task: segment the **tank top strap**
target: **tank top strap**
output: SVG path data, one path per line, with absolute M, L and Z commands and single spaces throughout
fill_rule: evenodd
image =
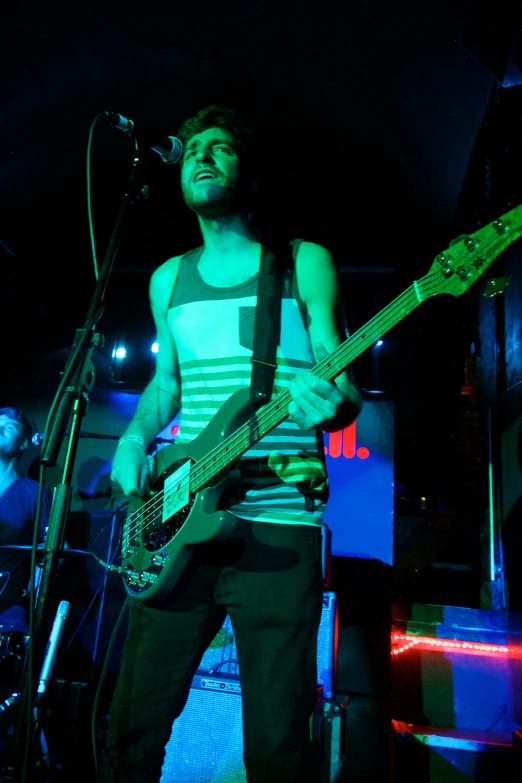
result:
M 291 295 L 297 302 L 305 329 L 307 330 L 307 323 L 308 319 L 306 306 L 300 295 L 297 278 L 296 265 L 297 256 L 301 245 L 304 240 L 303 238 L 290 240 L 290 245 L 292 249 L 292 259 L 293 263 L 291 271 L 291 275 L 290 279 L 291 283 Z
M 183 290 L 188 286 L 192 291 L 194 286 L 199 281 L 199 276 L 194 274 L 196 263 L 203 250 L 202 245 L 183 254 L 180 259 L 179 263 L 178 272 L 172 284 L 172 289 L 169 301 L 169 309 L 175 307 L 178 303 L 178 293 Z

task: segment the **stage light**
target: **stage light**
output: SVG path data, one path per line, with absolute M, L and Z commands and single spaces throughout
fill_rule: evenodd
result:
M 159 350 L 159 344 L 158 342 L 154 342 L 151 347 L 151 352 L 156 354 Z
M 374 347 L 379 347 L 383 345 L 383 341 L 384 340 L 380 339 L 378 340 L 377 340 Z
M 112 358 L 123 359 L 126 357 L 126 349 L 123 347 L 119 347 L 115 349 L 114 349 L 112 354 Z

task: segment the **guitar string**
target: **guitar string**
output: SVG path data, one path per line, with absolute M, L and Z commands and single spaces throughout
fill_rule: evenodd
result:
M 140 528 L 144 533 L 155 521 L 147 522 L 155 513 L 161 511 L 165 501 L 180 500 L 182 496 L 186 496 L 190 484 L 196 485 L 201 478 L 201 485 L 210 477 L 236 458 L 230 460 L 229 455 L 237 441 L 243 441 L 244 435 L 250 428 L 247 422 L 232 436 L 231 441 L 227 440 L 227 446 L 225 452 L 221 455 L 217 454 L 213 456 L 214 452 L 219 452 L 226 444 L 221 444 L 206 456 L 205 461 L 212 460 L 208 468 L 203 464 L 181 481 L 170 493 L 168 489 L 161 491 L 150 501 L 152 505 L 147 510 L 146 515 L 141 508 L 131 516 L 137 516 L 135 528 L 132 528 L 132 522 L 129 518 L 128 534 L 133 535 L 135 529 Z M 313 368 L 318 374 L 327 369 L 329 364 L 333 364 L 334 378 L 343 367 L 350 363 L 350 359 L 346 362 L 343 353 L 354 351 L 354 344 L 359 332 L 363 332 L 362 339 L 369 345 L 375 340 L 374 335 L 369 333 L 379 327 L 377 331 L 379 335 L 384 334 L 394 324 L 388 325 L 390 315 L 395 315 L 398 308 L 413 304 L 408 313 L 413 311 L 420 303 L 414 290 L 412 285 L 385 308 L 386 316 L 384 324 L 376 323 L 382 317 L 382 313 L 378 314 L 367 324 L 352 336 L 349 341 L 351 350 L 345 345 L 344 351 L 339 351 L 339 355 L 333 363 L 329 356 Z M 278 424 L 277 418 L 280 414 L 279 410 L 286 400 L 281 399 L 286 396 L 290 402 L 290 392 L 286 390 L 260 412 L 256 429 L 262 429 L 265 424 L 271 425 L 270 429 Z M 270 407 L 277 409 L 274 424 L 270 420 L 274 411 L 265 409 Z M 219 456 L 226 458 L 224 464 L 219 463 Z M 363 353 L 366 347 L 358 352 Z M 215 471 L 218 463 L 220 468 Z M 205 476 L 205 470 L 209 475 Z M 199 491 L 193 488 L 193 492 Z
M 200 464 L 196 463 L 194 471 L 180 482 L 171 492 L 169 488 L 159 491 L 149 502 L 151 505 L 147 510 L 151 512 L 144 518 L 148 518 L 164 504 L 165 500 L 171 500 L 177 494 L 180 496 L 185 494 L 190 484 L 192 484 L 192 491 L 197 492 L 199 488 L 195 486 L 202 477 L 204 470 L 208 470 L 208 468 L 201 468 Z M 248 428 L 248 424 L 245 424 L 231 436 L 229 442 L 234 441 L 233 445 L 238 445 L 235 441 L 241 440 L 243 436 L 239 434 L 246 428 Z M 290 391 L 286 390 L 277 396 L 277 408 L 280 408 L 284 403 L 284 397 L 287 396 L 289 402 L 290 398 Z M 226 450 L 226 459 L 223 464 L 219 463 L 219 468 L 218 472 L 224 468 L 229 461 L 233 462 L 237 457 L 229 460 L 228 453 L 232 449 L 229 445 Z M 143 507 L 129 515 L 129 520 L 135 516 L 139 516 L 143 511 Z M 214 452 L 219 450 L 223 444 L 220 445 L 206 455 L 205 459 L 208 460 Z M 261 421 L 267 416 L 259 417 L 259 421 L 258 430 L 267 422 Z M 215 468 L 218 458 L 214 456 L 214 461 L 211 466 L 215 474 Z M 201 486 L 207 481 L 208 476 L 205 476 L 201 482 Z M 138 522 L 138 526 L 143 523 L 143 519 Z M 161 497 L 164 493 L 165 498 Z M 272 426 L 276 426 L 277 422 Z
M 389 325 L 389 317 L 396 314 L 398 308 L 411 305 L 405 315 L 409 314 L 427 298 L 433 295 L 429 290 L 423 299 L 418 298 L 419 281 L 427 291 L 433 281 L 429 278 L 439 277 L 440 271 L 436 270 L 413 284 L 403 292 L 380 313 L 375 316 L 343 345 L 339 346 L 337 358 L 332 362 L 331 357 L 327 357 L 311 370 L 318 376 L 332 364 L 334 378 L 354 359 L 351 355 L 355 350 L 356 339 L 362 331 L 363 349 L 358 342 L 356 357 L 366 350 L 375 338 L 372 332 L 376 330 L 378 335 L 382 335 L 396 324 L 394 316 L 393 323 Z M 239 440 L 241 443 L 250 428 L 247 422 L 230 438 L 207 455 L 202 465 L 196 464 L 195 470 L 172 491 L 162 490 L 150 501 L 151 505 L 144 517 L 142 508 L 134 512 L 129 520 L 128 533 L 134 533 L 131 522 L 132 517 L 138 518 L 134 529 L 141 527 L 142 533 L 156 521 L 143 524 L 162 508 L 165 500 L 170 501 L 175 495 L 178 501 L 189 491 L 191 482 L 203 486 L 207 480 L 236 459 L 244 450 L 230 460 L 229 453 Z M 257 428 L 262 430 L 265 425 L 269 425 L 261 437 L 287 417 L 279 418 L 281 405 L 289 401 L 290 394 L 287 390 L 263 408 L 258 416 Z M 491 242 L 484 245 L 482 252 L 495 243 Z M 225 443 L 229 444 L 220 456 L 219 452 L 225 447 Z M 223 463 L 216 469 L 219 458 Z M 274 422 L 269 421 L 275 411 Z M 193 487 L 192 491 L 197 493 L 198 489 Z M 380 325 L 379 320 L 385 321 Z
M 313 368 L 317 374 L 327 369 L 329 364 L 334 364 L 334 377 L 338 374 L 337 370 L 349 364 L 351 359 L 346 360 L 344 354 L 353 352 L 357 336 L 363 331 L 362 338 L 367 345 L 360 351 L 360 342 L 357 347 L 358 353 L 362 353 L 374 340 L 375 336 L 371 332 L 378 326 L 377 333 L 381 335 L 394 325 L 395 321 L 389 326 L 389 317 L 396 314 L 397 308 L 412 305 L 407 314 L 411 312 L 421 303 L 418 298 L 413 286 L 410 287 L 385 308 L 386 317 L 383 324 L 375 323 L 382 319 L 383 313 L 379 313 L 367 324 L 355 333 L 349 341 L 350 346 L 346 345 L 343 351 L 339 351 L 337 359 L 332 363 L 331 358 L 328 357 Z M 156 522 L 157 516 L 156 512 L 162 513 L 164 500 L 171 501 L 175 496 L 178 501 L 189 491 L 190 483 L 197 484 L 199 479 L 203 479 L 200 484 L 204 484 L 207 479 L 223 468 L 237 457 L 230 460 L 229 455 L 232 446 L 230 444 L 221 458 L 225 457 L 224 463 L 216 470 L 219 455 L 214 457 L 209 467 L 201 466 L 185 479 L 171 492 L 164 490 L 157 494 L 152 501 L 152 505 L 147 514 L 139 518 L 143 508 L 132 514 L 137 517 L 134 529 L 129 519 L 128 535 L 132 536 L 139 527 L 143 533 Z M 261 412 L 264 416 L 259 415 L 258 429 L 262 429 L 264 424 L 271 424 L 267 431 L 277 425 L 277 418 L 280 414 L 279 409 L 283 403 L 282 397 L 290 398 L 290 394 L 288 389 L 265 407 Z M 249 427 L 247 422 L 232 436 L 231 441 L 243 441 L 244 435 L 243 430 L 248 431 Z M 226 444 L 221 444 L 206 456 L 205 460 L 207 463 L 211 459 L 214 452 L 218 452 Z M 273 411 L 265 408 L 277 408 L 277 415 L 274 423 L 263 421 L 272 417 Z M 438 276 L 438 272 L 434 272 L 432 276 Z M 149 522 L 149 520 L 155 515 L 155 519 Z M 199 490 L 193 488 L 193 493 Z M 429 278 L 427 274 L 425 281 Z M 208 475 L 204 476 L 206 470 Z M 160 495 L 165 495 L 164 499 Z

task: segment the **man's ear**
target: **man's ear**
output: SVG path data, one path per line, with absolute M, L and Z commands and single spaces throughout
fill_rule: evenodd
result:
M 22 453 L 28 448 L 29 444 L 29 442 L 27 438 L 24 438 L 24 439 L 20 447 L 20 453 Z

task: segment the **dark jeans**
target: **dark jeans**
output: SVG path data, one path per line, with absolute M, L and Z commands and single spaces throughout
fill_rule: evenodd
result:
M 164 753 L 174 721 L 186 705 L 193 676 L 204 653 L 229 613 L 236 638 L 242 692 L 244 757 L 248 783 L 303 783 L 310 772 L 310 719 L 315 705 L 317 680 L 317 635 L 322 610 L 321 529 L 316 527 L 239 521 L 230 539 L 200 547 L 169 600 L 159 608 L 131 600 L 128 636 L 123 651 L 119 678 L 112 703 L 107 746 L 101 760 L 101 783 L 157 783 L 160 779 Z

